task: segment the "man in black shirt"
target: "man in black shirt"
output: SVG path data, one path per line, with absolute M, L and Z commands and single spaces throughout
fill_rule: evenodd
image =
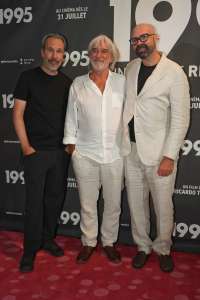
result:
M 60 256 L 64 255 L 64 251 L 58 246 L 54 240 L 57 223 L 63 201 L 65 197 L 65 188 L 70 157 L 65 150 L 62 143 L 65 117 L 69 88 L 71 84 L 71 80 L 58 70 L 63 63 L 66 40 L 62 35 L 56 34 L 50 34 L 43 37 L 41 53 L 42 61 L 41 66 L 22 73 L 17 83 L 14 93 L 15 102 L 13 113 L 13 120 L 16 132 L 20 142 L 24 158 L 24 164 L 26 188 L 26 201 L 24 227 L 24 252 L 20 264 L 20 272 L 29 272 L 33 270 L 34 261 L 36 253 L 39 249 L 43 249 L 55 256 Z
M 126 93 L 126 99 L 124 111 L 124 123 L 126 130 L 127 143 L 124 143 L 128 155 L 125 160 L 125 168 L 126 184 L 131 217 L 132 233 L 138 248 L 138 253 L 133 259 L 133 268 L 142 268 L 146 262 L 150 253 L 153 249 L 158 255 L 160 267 L 163 272 L 171 272 L 174 266 L 170 251 L 172 242 L 171 237 L 173 229 L 173 208 L 172 197 L 176 175 L 178 154 L 182 144 L 189 125 L 189 116 L 190 106 L 189 87 L 187 79 L 181 67 L 177 64 L 169 59 L 162 53 L 157 50 L 157 42 L 159 38 L 154 27 L 150 24 L 138 24 L 132 31 L 130 42 L 135 52 L 138 57 L 129 63 L 126 69 L 127 88 Z M 149 235 L 150 229 L 149 202 L 149 192 L 151 192 L 156 216 L 157 233 L 157 237 L 152 241 Z M 127 140 L 130 134 L 131 143 Z

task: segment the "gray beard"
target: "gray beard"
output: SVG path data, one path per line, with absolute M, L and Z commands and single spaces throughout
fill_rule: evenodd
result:
M 148 57 L 150 53 L 150 49 L 149 48 L 146 44 L 141 44 L 143 45 L 138 45 L 136 48 L 135 52 L 137 56 L 138 57 L 142 59 L 144 59 Z M 143 49 L 142 51 L 140 50 Z

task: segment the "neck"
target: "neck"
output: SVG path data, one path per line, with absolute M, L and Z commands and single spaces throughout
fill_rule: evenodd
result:
M 109 69 L 107 69 L 103 71 L 99 71 L 99 72 L 95 70 L 92 70 L 90 73 L 90 78 L 95 81 L 97 80 L 106 81 L 107 78 L 109 73 Z
M 58 70 L 50 70 L 43 65 L 41 65 L 41 69 L 46 73 L 51 76 L 54 76 L 58 74 Z
M 109 73 L 109 69 L 106 69 L 106 70 L 99 72 L 97 72 L 93 70 L 90 72 L 89 76 L 92 81 L 94 81 L 94 82 L 100 90 L 102 94 L 103 94 L 105 87 L 107 78 L 108 78 Z
M 157 64 L 158 64 L 159 60 L 160 62 L 161 56 L 160 52 L 157 51 L 157 50 L 154 52 L 148 57 L 142 60 L 144 65 L 147 66 L 153 66 Z

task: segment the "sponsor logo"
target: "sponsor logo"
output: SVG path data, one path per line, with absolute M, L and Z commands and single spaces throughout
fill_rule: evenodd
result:
M 0 64 L 14 64 L 25 65 L 29 65 L 33 63 L 34 63 L 35 59 L 33 58 L 21 58 L 23 57 L 17 58 L 8 58 L 4 57 L 6 58 L 0 58 Z

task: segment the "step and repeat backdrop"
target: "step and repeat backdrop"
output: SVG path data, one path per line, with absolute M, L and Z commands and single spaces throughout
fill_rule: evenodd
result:
M 25 188 L 24 173 L 20 159 L 20 147 L 12 123 L 13 91 L 19 74 L 24 70 L 40 64 L 40 56 L 41 40 L 44 35 L 51 32 L 59 32 L 66 36 L 69 42 L 69 48 L 63 66 L 62 71 L 72 78 L 88 72 L 88 56 L 87 47 L 90 40 L 97 35 L 103 33 L 114 39 L 120 50 L 121 56 L 115 71 L 119 73 L 124 73 L 125 66 L 134 57 L 129 44 L 130 32 L 135 23 L 146 22 L 154 24 L 157 28 L 160 38 L 159 49 L 182 66 L 190 81 L 191 93 L 191 124 L 180 155 L 181 156 L 174 195 L 175 215 L 175 223 L 173 235 L 175 249 L 190 251 L 200 251 L 200 182 L 199 178 L 200 166 L 199 162 L 200 156 L 200 132 L 199 128 L 200 106 L 200 0 L 170 0 L 166 1 L 150 0 L 45 0 L 0 0 L 0 36 L 1 40 L 0 53 L 0 189 L 1 193 L 0 200 L 0 227 L 6 229 L 23 230 L 23 221 L 25 198 Z M 71 165 L 67 183 L 68 191 L 59 222 L 59 233 L 80 237 L 79 223 L 80 219 L 80 207 L 76 182 Z M 122 194 L 122 214 L 120 224 L 119 242 L 133 243 L 130 232 L 130 220 L 125 189 Z M 103 208 L 103 201 L 100 196 L 99 204 L 100 212 Z M 152 210 L 152 224 L 156 224 L 153 211 Z M 155 226 L 152 226 L 152 234 L 155 234 L 154 230 Z

